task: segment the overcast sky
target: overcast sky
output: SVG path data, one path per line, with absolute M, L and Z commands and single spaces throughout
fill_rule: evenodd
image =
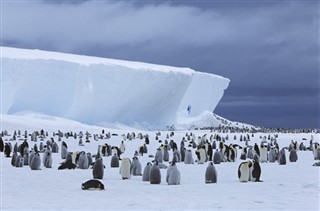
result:
M 193 68 L 198 71 L 214 73 L 229 78 L 231 82 L 215 112 L 220 115 L 231 120 L 272 127 L 320 127 L 320 70 L 319 66 L 320 8 L 319 1 L 255 1 L 251 0 L 241 1 L 185 1 L 75 1 L 19 1 L 10 0 L 1 2 L 2 34 L 1 45 L 5 46 L 46 50 L 106 57 Z

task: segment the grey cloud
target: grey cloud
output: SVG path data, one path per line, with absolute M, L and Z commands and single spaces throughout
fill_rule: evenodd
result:
M 177 66 L 187 66 L 200 71 L 211 72 L 230 78 L 231 83 L 216 111 L 231 119 L 240 117 L 245 121 L 251 121 L 269 124 L 268 115 L 280 113 L 289 120 L 285 123 L 289 126 L 293 118 L 301 119 L 301 113 L 308 116 L 313 125 L 319 127 L 319 91 L 320 87 L 319 64 L 319 19 L 319 1 L 265 1 L 257 3 L 253 1 L 173 1 L 164 3 L 157 1 L 78 1 L 47 1 L 41 2 L 7 1 L 2 3 L 3 9 L 2 43 L 8 46 L 26 48 L 37 48 L 41 49 L 140 61 Z M 303 108 L 309 108 L 307 115 Z M 296 120 L 302 125 L 309 125 Z M 262 110 L 266 113 L 258 112 Z

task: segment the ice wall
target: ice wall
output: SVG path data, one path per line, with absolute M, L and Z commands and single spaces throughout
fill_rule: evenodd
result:
M 176 120 L 176 114 L 181 109 L 185 110 L 188 105 L 192 106 L 191 114 L 195 115 L 205 110 L 212 111 L 221 98 L 229 80 L 215 75 L 200 73 L 188 68 L 180 68 L 142 63 L 67 54 L 51 52 L 1 47 L 2 75 L 1 82 L 2 102 L 1 100 L 2 113 L 9 114 L 27 111 L 39 112 L 49 115 L 63 117 L 91 124 L 106 122 L 112 123 L 117 122 L 127 124 L 150 124 L 156 126 L 174 124 Z

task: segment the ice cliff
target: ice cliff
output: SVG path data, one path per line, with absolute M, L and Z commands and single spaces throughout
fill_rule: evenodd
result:
M 175 124 L 179 112 L 185 112 L 190 105 L 190 116 L 195 117 L 206 111 L 212 112 L 222 97 L 225 90 L 228 86 L 230 80 L 213 74 L 197 72 L 189 68 L 181 68 L 143 63 L 61 53 L 44 51 L 1 47 L 1 113 L 6 114 L 11 114 L 28 111 L 43 113 L 47 115 L 62 117 L 90 124 L 97 124 L 103 122 L 111 123 L 116 122 L 126 124 L 147 124 L 159 126 Z

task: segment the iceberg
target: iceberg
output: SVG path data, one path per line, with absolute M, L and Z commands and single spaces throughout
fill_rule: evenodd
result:
M 22 49 L 6 47 L 1 47 L 1 114 L 13 114 L 31 111 L 78 121 L 89 124 L 112 123 L 120 123 L 130 125 L 141 124 L 146 125 L 163 126 L 175 124 L 177 120 L 177 114 L 182 111 L 186 111 L 189 106 L 189 116 L 195 117 L 205 111 L 212 112 L 222 97 L 230 81 L 229 79 L 213 74 L 198 72 L 189 68 L 184 68 L 144 63 L 70 54 L 37 50 Z

